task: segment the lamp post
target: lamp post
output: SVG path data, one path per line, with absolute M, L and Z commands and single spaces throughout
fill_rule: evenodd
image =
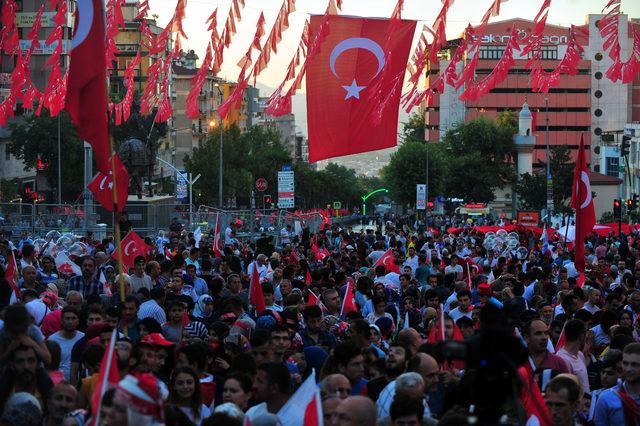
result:
M 223 139 L 224 123 L 223 119 L 219 115 L 220 129 L 219 157 L 219 183 L 218 187 L 219 197 L 219 208 L 223 208 L 224 203 L 223 200 Z M 220 105 L 223 100 L 223 92 L 220 88 L 219 83 L 215 83 L 215 87 L 216 87 L 220 95 Z M 211 127 L 215 127 L 215 121 L 212 120 L 210 123 Z
M 169 167 L 184 179 L 186 180 L 189 185 L 189 229 L 191 229 L 193 218 L 193 211 L 192 213 L 193 201 L 192 197 L 193 193 L 193 184 L 201 177 L 201 173 L 194 177 L 191 173 L 186 174 L 186 175 L 176 168 L 175 166 L 168 162 L 157 156 L 156 160 Z
M 546 207 L 547 213 L 547 222 L 551 225 L 551 218 L 553 207 L 553 183 L 550 164 L 551 160 L 550 153 L 550 144 L 549 121 L 549 117 L 548 96 L 545 96 L 546 124 L 546 157 L 547 161 L 546 166 L 547 199 Z M 536 131 L 533 128 L 532 131 Z

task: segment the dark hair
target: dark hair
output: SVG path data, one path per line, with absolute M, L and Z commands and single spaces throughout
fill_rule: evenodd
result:
M 401 417 L 410 416 L 415 414 L 418 418 L 418 422 L 422 422 L 424 411 L 422 400 L 415 398 L 394 398 L 394 399 L 390 407 L 390 412 L 391 420 L 394 421 Z
M 197 343 L 192 343 L 185 346 L 179 352 L 185 355 L 189 364 L 195 364 L 200 371 L 205 371 L 207 364 L 207 352 L 206 348 L 203 343 L 195 342 Z
M 137 322 L 137 326 L 143 325 L 150 334 L 153 333 L 162 333 L 162 328 L 161 324 L 159 324 L 157 320 L 151 317 L 145 317 Z
M 27 326 L 32 323 L 30 315 L 28 311 L 24 305 L 20 303 L 14 303 L 6 308 L 4 315 L 5 327 L 10 333 L 17 331 L 20 331 L 21 327 Z
M 333 352 L 333 356 L 336 366 L 342 365 L 342 366 L 346 367 L 351 360 L 361 354 L 361 350 L 354 343 L 350 341 L 346 341 L 338 344 L 335 348 Z
M 468 289 L 465 288 L 457 292 L 456 296 L 458 299 L 462 297 L 466 296 L 470 298 L 471 298 L 471 294 Z
M 274 288 L 272 283 L 268 282 L 264 282 L 262 285 L 262 289 L 263 293 L 274 294 Z
M 240 385 L 244 392 L 248 393 L 251 392 L 253 384 L 252 378 L 246 372 L 234 372 L 227 374 L 225 378 L 225 382 L 230 379 L 236 380 Z
M 305 321 L 306 321 L 312 318 L 315 318 L 322 317 L 322 312 L 321 308 L 317 305 L 308 305 L 303 309 L 302 314 Z
M 193 377 L 194 383 L 194 393 L 191 399 L 190 404 L 194 414 L 194 418 L 198 418 L 200 415 L 200 411 L 202 403 L 202 396 L 199 378 L 196 372 L 189 367 L 179 367 L 174 370 L 169 383 L 169 401 L 174 404 L 176 404 L 180 402 L 174 390 L 176 378 L 180 374 L 187 374 Z
M 74 314 L 79 317 L 80 317 L 79 311 L 74 307 L 70 306 L 65 306 L 62 310 L 61 314 L 61 318 L 63 318 L 65 314 L 70 312 Z
M 124 303 L 135 303 L 136 307 L 138 307 L 140 306 L 140 302 L 138 298 L 132 295 L 130 295 L 125 298 Z
M 112 306 L 108 308 L 107 307 L 106 314 L 107 316 L 120 318 L 121 316 L 121 309 L 117 306 Z
M 157 300 L 160 299 L 166 295 L 165 290 L 163 287 L 154 287 L 150 292 L 149 294 L 151 299 Z
M 474 323 L 472 319 L 466 316 L 462 316 L 456 321 L 456 325 L 460 328 L 469 327 L 473 327 Z
M 61 348 L 59 344 L 55 341 L 51 340 L 45 340 L 45 344 L 51 356 L 51 362 L 45 365 L 46 369 L 51 371 L 59 369 L 60 364 L 61 360 Z
M 291 375 L 285 364 L 280 362 L 268 362 L 261 364 L 257 367 L 258 371 L 264 371 L 267 375 L 267 381 L 269 386 L 274 385 L 278 387 L 279 392 L 289 395 L 291 388 Z
M 581 390 L 580 386 L 576 381 L 569 377 L 563 376 L 555 376 L 547 385 L 545 391 L 547 392 L 551 391 L 557 393 L 566 388 L 568 395 L 568 397 L 570 404 L 576 403 L 581 395 Z
M 135 265 L 141 262 L 141 263 L 145 263 L 145 257 L 140 255 L 134 258 L 134 265 Z
M 82 362 L 85 366 L 89 366 L 94 368 L 98 368 L 104 355 L 105 351 L 105 347 L 101 344 L 92 344 L 85 347 L 81 357 Z
M 567 341 L 575 341 L 582 335 L 586 332 L 586 326 L 584 321 L 577 319 L 573 319 L 566 322 L 564 326 L 564 330 L 565 336 Z

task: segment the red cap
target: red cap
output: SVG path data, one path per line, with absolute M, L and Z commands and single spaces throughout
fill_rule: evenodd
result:
M 154 346 L 170 346 L 175 344 L 165 339 L 161 333 L 152 333 L 145 336 L 141 339 L 140 343 L 153 345 Z
M 492 294 L 492 290 L 490 285 L 485 283 L 478 285 L 478 295 L 485 296 L 491 296 Z

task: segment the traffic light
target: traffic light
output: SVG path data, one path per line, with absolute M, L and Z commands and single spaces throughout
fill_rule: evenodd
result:
M 640 204 L 640 196 L 637 194 L 633 194 L 632 199 L 632 205 L 634 210 L 638 208 Z
M 617 218 L 621 218 L 622 216 L 622 204 L 621 199 L 614 199 L 613 204 L 613 209 L 614 217 Z
M 630 143 L 630 141 L 631 137 L 626 135 L 622 137 L 621 148 L 621 156 L 625 156 L 629 155 Z
M 630 198 L 626 200 L 627 210 L 628 211 L 632 211 L 633 209 L 633 200 L 634 199 Z
M 263 204 L 265 208 L 269 208 L 271 207 L 272 199 L 271 195 L 264 195 L 263 198 Z

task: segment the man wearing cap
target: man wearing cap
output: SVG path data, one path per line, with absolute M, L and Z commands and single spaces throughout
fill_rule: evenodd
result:
M 494 297 L 493 298 L 492 292 L 491 285 L 487 283 L 478 284 L 477 291 L 480 302 L 485 305 L 488 303 L 491 303 L 499 308 L 503 308 L 503 304 Z
M 134 375 L 130 374 L 120 381 L 116 390 L 112 408 L 107 413 L 106 423 L 111 426 L 146 425 L 151 426 L 164 424 L 163 392 L 161 387 L 161 383 L 156 377 L 151 374 L 142 373 Z
M 170 347 L 174 345 L 173 343 L 165 339 L 161 333 L 151 333 L 144 336 L 134 348 L 134 353 L 133 355 L 137 362 L 135 367 L 135 371 L 157 374 L 164 364 L 164 360 L 157 354 L 159 347 Z

